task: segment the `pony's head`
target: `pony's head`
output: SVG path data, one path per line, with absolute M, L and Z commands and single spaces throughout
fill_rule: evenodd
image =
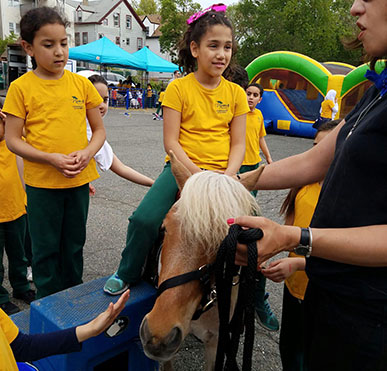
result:
M 168 279 L 196 269 L 215 260 L 217 249 L 228 232 L 227 218 L 245 215 L 259 215 L 259 208 L 255 199 L 245 187 L 235 179 L 226 175 L 209 171 L 200 172 L 193 175 L 171 154 L 172 170 L 181 191 L 180 199 L 174 204 L 164 220 L 163 225 L 165 234 L 161 256 L 159 276 L 159 284 Z M 140 336 L 146 353 L 148 357 L 161 361 L 169 360 L 178 350 L 185 337 L 189 332 L 191 319 L 201 300 L 203 294 L 198 280 L 165 290 L 158 298 L 151 312 L 146 315 L 140 327 Z

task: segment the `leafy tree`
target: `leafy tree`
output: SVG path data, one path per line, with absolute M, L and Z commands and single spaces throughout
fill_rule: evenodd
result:
M 237 57 L 239 63 L 245 66 L 258 56 L 268 52 L 283 50 L 299 52 L 320 61 L 337 61 L 358 64 L 360 55 L 358 51 L 346 51 L 341 42 L 342 37 L 348 37 L 354 34 L 354 22 L 349 13 L 352 2 L 351 0 L 242 0 L 228 9 L 228 13 L 234 24 L 236 36 L 239 46 L 239 51 Z
M 177 62 L 178 55 L 178 51 L 177 47 L 180 40 L 187 27 L 186 22 L 187 18 L 194 13 L 200 10 L 200 5 L 192 0 L 161 0 L 161 11 L 162 25 L 160 29 L 162 34 L 160 38 L 160 47 L 162 52 L 171 54 L 172 61 Z
M 15 42 L 18 38 L 18 37 L 15 33 L 11 32 L 5 39 L 0 39 L 0 56 L 6 49 L 8 44 L 11 44 Z
M 135 4 L 134 3 L 135 9 L 138 15 L 144 15 L 157 14 L 158 12 L 158 8 L 155 0 L 140 0 L 138 4 L 139 5 Z

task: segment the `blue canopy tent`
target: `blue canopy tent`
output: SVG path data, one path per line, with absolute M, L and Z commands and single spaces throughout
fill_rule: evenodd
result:
M 170 62 L 162 58 L 151 51 L 150 51 L 148 47 L 143 47 L 142 49 L 132 54 L 132 56 L 136 58 L 141 64 L 147 72 L 173 72 L 179 69 L 178 65 Z
M 75 47 L 69 49 L 69 59 L 84 61 L 101 65 L 115 66 L 139 70 L 145 70 L 145 64 L 139 59 L 134 56 L 134 55 L 127 52 L 115 44 L 106 37 L 87 44 Z

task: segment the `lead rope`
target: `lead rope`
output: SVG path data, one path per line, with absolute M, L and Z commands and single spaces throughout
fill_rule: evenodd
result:
M 218 251 L 215 267 L 215 275 L 218 304 L 219 322 L 219 335 L 215 367 L 215 371 L 234 371 L 239 370 L 236 360 L 240 336 L 245 328 L 245 336 L 242 371 L 247 371 L 251 370 L 255 328 L 254 325 L 254 311 L 256 284 L 257 256 L 257 241 L 263 237 L 263 232 L 259 229 L 255 229 L 243 230 L 239 225 L 232 225 L 228 234 L 221 244 Z M 237 274 L 239 267 L 234 264 L 237 242 L 247 245 L 248 253 L 248 266 L 241 268 L 239 289 L 237 302 L 232 320 L 230 322 L 230 308 L 233 277 Z

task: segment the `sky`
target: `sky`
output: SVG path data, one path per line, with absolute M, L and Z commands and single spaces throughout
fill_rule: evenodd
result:
M 233 4 L 237 3 L 237 0 L 200 0 L 195 0 L 193 1 L 199 3 L 202 7 L 202 9 L 204 9 L 212 5 L 212 4 L 221 3 L 222 3 L 228 6 Z

